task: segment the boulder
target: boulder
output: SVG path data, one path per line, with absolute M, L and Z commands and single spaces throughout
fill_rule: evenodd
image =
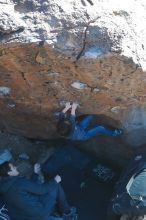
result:
M 97 0 L 61 0 L 44 1 L 38 0 L 0 0 L 0 17 L 1 15 L 0 27 L 0 129 L 19 134 L 27 137 L 48 139 L 57 137 L 56 130 L 56 116 L 66 101 L 78 101 L 80 105 L 78 112 L 79 115 L 90 114 L 99 115 L 101 114 L 110 120 L 117 121 L 116 125 L 123 127 L 125 132 L 124 142 L 132 147 L 136 148 L 146 143 L 146 135 L 145 137 L 146 124 L 145 120 L 146 116 L 146 32 L 144 25 L 146 21 L 146 4 L 145 0 L 140 1 L 136 0 L 118 2 L 113 0 Z

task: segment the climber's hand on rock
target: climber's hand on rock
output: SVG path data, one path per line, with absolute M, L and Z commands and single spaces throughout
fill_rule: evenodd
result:
M 68 110 L 69 109 L 72 107 L 70 102 L 66 102 L 65 106 Z
M 54 178 L 57 183 L 60 183 L 61 181 L 61 177 L 58 175 L 57 174 Z
M 77 102 L 73 102 L 72 107 L 72 109 L 76 110 L 79 105 Z
M 37 164 L 34 164 L 34 173 L 39 174 L 41 171 L 41 165 L 39 163 L 35 163 Z

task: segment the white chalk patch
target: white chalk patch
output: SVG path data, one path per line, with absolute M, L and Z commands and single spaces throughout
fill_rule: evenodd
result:
M 59 76 L 59 73 L 58 72 L 50 71 L 48 74 L 48 76 Z
M 101 50 L 100 49 L 95 47 L 92 47 L 90 48 L 85 52 L 84 57 L 93 58 L 94 59 L 102 55 L 103 54 Z
M 0 95 L 9 95 L 11 91 L 11 88 L 3 86 L 0 86 Z
M 100 89 L 96 88 L 94 88 L 93 91 L 94 92 L 98 93 L 99 91 L 100 93 Z
M 59 105 L 63 107 L 67 105 L 65 104 L 69 101 L 61 100 L 59 101 Z
M 83 83 L 79 81 L 74 81 L 71 85 L 73 88 L 81 90 L 82 89 L 84 89 L 88 87 L 87 84 Z
M 115 113 L 119 113 L 121 109 L 121 107 L 120 106 L 116 106 L 112 108 L 111 107 L 111 112 Z

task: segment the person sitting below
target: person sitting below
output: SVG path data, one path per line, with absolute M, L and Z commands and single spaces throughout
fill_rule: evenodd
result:
M 122 134 L 123 133 L 122 129 L 117 128 L 113 130 L 108 129 L 101 125 L 97 125 L 96 127 L 89 129 L 87 129 L 87 128 L 92 120 L 94 118 L 90 115 L 85 117 L 81 122 L 77 123 L 76 118 L 76 113 L 75 113 L 78 106 L 78 104 L 76 103 L 71 104 L 70 102 L 67 102 L 65 107 L 59 115 L 59 120 L 57 126 L 57 130 L 60 135 L 66 138 L 73 140 L 80 140 L 84 141 L 89 139 L 97 135 L 98 134 L 103 134 L 109 136 L 118 136 Z M 71 108 L 71 113 L 69 114 L 67 114 L 68 110 L 70 110 Z
M 0 165 L 0 193 L 2 196 L 4 201 L 7 206 L 11 219 L 12 220 L 49 220 L 53 213 L 56 206 L 57 206 L 62 220 L 77 220 L 77 216 L 75 213 L 75 208 L 70 208 L 65 196 L 63 189 L 60 184 L 61 180 L 61 176 L 57 175 L 46 183 L 39 183 L 25 177 L 20 176 L 16 166 L 9 162 L 5 162 Z M 37 173 L 39 169 L 36 166 L 34 170 Z

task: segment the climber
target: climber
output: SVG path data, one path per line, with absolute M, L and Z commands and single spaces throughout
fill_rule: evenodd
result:
M 57 204 L 57 206 L 62 220 L 77 220 L 77 217 L 75 208 L 70 208 L 67 201 L 63 190 L 60 184 L 61 180 L 61 176 L 57 175 L 53 178 L 45 183 L 37 183 L 31 180 L 26 178 L 19 175 L 19 171 L 17 169 L 10 161 L 6 161 L 0 165 L 0 193 L 3 197 L 5 203 L 8 209 L 11 218 L 17 220 L 45 220 L 49 220 Z M 36 165 L 34 170 L 37 174 L 39 171 L 39 167 Z
M 74 102 L 71 106 L 71 102 L 67 102 L 65 108 L 60 112 L 59 116 L 59 120 L 57 126 L 57 130 L 60 135 L 66 138 L 73 140 L 80 140 L 84 141 L 90 139 L 90 138 L 95 136 L 98 134 L 103 134 L 109 136 L 118 136 L 122 134 L 123 133 L 122 129 L 117 128 L 112 130 L 108 129 L 101 125 L 97 125 L 96 127 L 89 129 L 87 129 L 88 125 L 89 125 L 93 118 L 91 115 L 85 117 L 81 122 L 77 123 L 76 119 L 76 115 L 75 113 L 78 106 L 78 104 Z M 70 110 L 71 108 L 71 113 L 69 114 L 67 114 L 68 110 Z

